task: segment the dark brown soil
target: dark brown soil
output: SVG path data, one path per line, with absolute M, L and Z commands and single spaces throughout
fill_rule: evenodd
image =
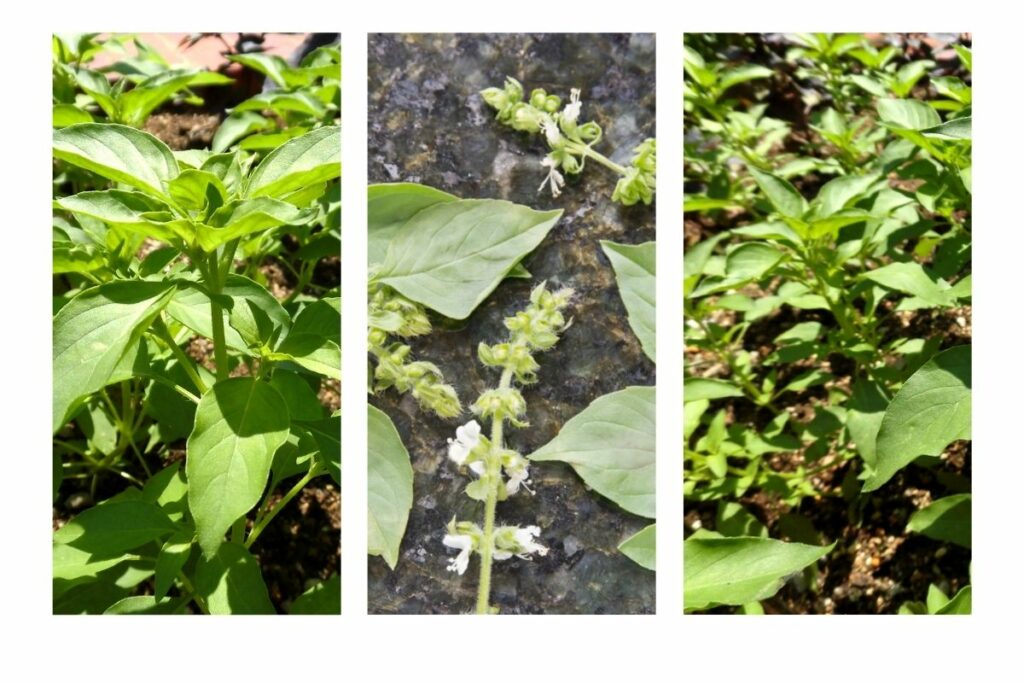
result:
M 278 514 L 252 547 L 259 560 L 271 599 L 280 612 L 287 612 L 292 601 L 319 580 L 323 580 L 340 571 L 340 540 L 341 518 L 340 507 L 341 497 L 337 486 L 325 477 L 321 477 L 310 484 Z M 272 499 L 276 503 L 294 482 L 287 482 L 278 488 Z
M 173 150 L 208 149 L 215 133 L 221 122 L 221 115 L 213 113 L 163 111 L 152 115 L 145 124 L 144 130 L 160 139 Z

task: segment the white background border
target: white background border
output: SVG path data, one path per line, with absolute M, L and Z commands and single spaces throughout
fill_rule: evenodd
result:
M 136 2 L 15 3 L 5 9 L 2 164 L 4 257 L 3 396 L 2 585 L 3 666 L 4 680 L 120 681 L 261 680 L 283 677 L 314 680 L 458 680 L 532 678 L 543 680 L 821 680 L 953 680 L 976 674 L 983 680 L 1019 677 L 1021 638 L 1021 532 L 1019 523 L 1024 464 L 1021 442 L 1020 284 L 1023 227 L 1014 201 L 1021 198 L 1021 25 L 1010 9 L 958 2 L 903 2 L 864 0 L 854 3 L 744 2 L 685 4 L 622 2 L 407 2 L 348 3 L 308 0 L 292 3 Z M 343 617 L 105 619 L 50 616 L 50 210 L 50 33 L 56 31 L 341 31 L 344 51 L 343 136 Z M 681 38 L 683 31 L 890 31 L 973 31 L 975 40 L 974 215 L 980 232 L 974 244 L 974 450 L 983 454 L 973 467 L 973 617 L 682 617 L 681 610 L 681 318 L 682 187 Z M 658 615 L 652 616 L 469 618 L 366 616 L 365 333 L 366 33 L 377 31 L 502 31 L 657 32 L 659 177 L 658 211 L 658 345 L 665 351 L 658 369 L 659 529 Z

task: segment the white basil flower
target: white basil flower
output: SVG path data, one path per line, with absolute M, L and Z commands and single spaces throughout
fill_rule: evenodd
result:
M 510 495 L 516 494 L 521 486 L 532 493 L 528 487 L 529 479 L 529 463 L 527 459 L 516 453 L 504 466 L 505 472 L 508 478 L 505 484 L 507 494 Z
M 468 535 L 463 535 L 445 534 L 443 541 L 444 545 L 448 547 L 458 549 L 460 552 L 456 557 L 450 560 L 446 570 L 456 572 L 460 575 L 464 574 L 468 566 L 473 549 L 473 537 Z
M 481 429 L 479 424 L 474 420 L 471 421 L 462 426 L 458 427 L 456 431 L 456 438 L 446 440 L 449 446 L 448 457 L 460 467 L 464 464 L 466 459 L 479 442 Z M 470 467 L 479 474 L 483 473 L 474 467 L 477 463 L 471 463 Z
M 537 525 L 532 525 L 527 527 L 516 529 L 514 536 L 516 541 L 522 550 L 515 554 L 522 559 L 529 559 L 529 554 L 536 553 L 541 556 L 545 556 L 548 552 L 548 548 L 534 541 L 534 538 L 540 536 L 541 530 Z
M 581 91 L 577 88 L 572 88 L 570 94 L 571 103 L 566 106 L 561 114 L 562 120 L 571 123 L 575 123 L 580 115 L 581 107 L 580 95 Z
M 495 533 L 495 544 L 492 556 L 494 560 L 505 560 L 515 556 L 521 559 L 529 560 L 531 554 L 535 553 L 542 556 L 547 554 L 548 548 L 538 543 L 533 539 L 541 534 L 541 530 L 538 526 L 533 525 L 523 528 L 508 526 L 503 526 L 498 528 Z
M 561 173 L 557 170 L 558 162 L 549 155 L 540 164 L 549 169 L 548 174 L 545 179 L 538 188 L 538 192 L 543 191 L 546 185 L 550 185 L 551 195 L 556 198 L 561 194 L 561 189 L 565 183 L 564 178 Z
M 546 116 L 541 121 L 541 127 L 546 137 L 548 144 L 553 147 L 557 147 L 562 141 L 562 136 L 558 126 L 550 116 Z

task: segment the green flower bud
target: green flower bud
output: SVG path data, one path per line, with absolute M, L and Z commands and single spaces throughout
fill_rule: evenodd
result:
M 429 333 L 432 329 L 429 319 L 421 309 L 417 309 L 407 313 L 404 318 L 404 322 L 397 332 L 399 336 L 406 337 L 421 336 Z
M 548 113 L 555 113 L 561 108 L 561 98 L 555 95 L 548 95 L 544 100 L 542 108 Z
M 545 90 L 541 88 L 536 88 L 530 93 L 529 104 L 538 109 L 544 110 L 547 102 L 548 96 Z
M 508 103 L 508 97 L 504 89 L 500 89 L 495 87 L 490 87 L 479 92 L 487 104 L 497 109 L 503 109 Z
M 493 367 L 498 366 L 504 366 L 508 359 L 509 353 L 507 344 L 501 344 L 490 346 L 482 342 L 478 346 L 478 356 L 482 364 Z
M 411 352 L 411 347 L 403 344 L 394 344 L 389 350 L 389 357 L 392 362 L 398 364 L 404 364 L 405 360 Z
M 387 342 L 387 334 L 382 330 L 375 328 L 370 328 L 368 334 L 368 344 L 372 347 L 381 347 Z
M 522 101 L 524 92 L 521 83 L 512 77 L 506 77 L 504 85 L 505 94 L 506 94 L 510 102 L 515 103 Z
M 530 352 L 527 346 L 522 343 L 512 346 L 506 366 L 512 370 L 517 380 L 523 384 L 531 384 L 537 380 L 536 371 L 539 370 L 539 365 Z
M 474 500 L 481 501 L 486 501 L 489 493 L 492 487 L 492 476 L 485 474 L 483 476 L 467 485 L 464 491 L 467 496 Z
M 555 160 L 560 167 L 568 174 L 578 174 L 582 169 L 582 164 L 578 158 L 563 148 L 556 148 L 551 151 L 548 156 Z
M 463 410 L 454 389 L 449 385 L 441 383 L 436 377 L 428 376 L 418 381 L 412 389 L 413 396 L 418 400 L 422 407 L 434 411 L 439 417 L 449 418 L 458 416 Z
M 514 424 L 521 426 L 525 425 L 517 419 L 525 414 L 526 408 L 525 401 L 518 389 L 510 388 L 488 390 L 479 397 L 472 407 L 473 412 L 484 418 L 499 419 L 508 419 Z
M 598 142 L 601 138 L 603 133 L 601 127 L 595 122 L 591 121 L 580 125 L 577 130 L 579 136 L 583 142 L 592 145 Z
M 509 119 L 509 125 L 516 130 L 532 133 L 536 133 L 540 131 L 545 114 L 539 110 L 524 103 L 520 103 L 513 106 Z
M 642 173 L 640 169 L 631 166 L 625 175 L 618 182 L 612 196 L 612 201 L 617 201 L 626 206 L 630 206 L 642 201 L 645 205 L 649 205 L 654 199 L 653 176 Z
M 635 155 L 632 160 L 632 165 L 646 174 L 654 174 L 656 171 L 656 142 L 654 138 L 648 138 L 640 145 L 634 149 Z

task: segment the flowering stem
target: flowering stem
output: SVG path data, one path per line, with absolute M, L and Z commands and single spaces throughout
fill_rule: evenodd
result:
M 498 488 L 502 484 L 500 474 L 500 459 L 498 455 L 503 448 L 503 430 L 504 416 L 499 410 L 492 421 L 491 449 L 486 462 L 490 486 L 486 499 L 483 535 L 481 542 L 481 566 L 476 607 L 476 614 L 490 614 L 490 591 L 494 534 Z M 498 389 L 508 389 L 511 385 L 513 371 L 507 367 L 502 374 Z
M 627 171 L 626 167 L 619 165 L 600 153 L 595 151 L 590 146 L 570 141 L 566 141 L 566 148 L 575 154 L 582 155 L 590 158 L 612 170 L 622 176 L 626 175 Z

